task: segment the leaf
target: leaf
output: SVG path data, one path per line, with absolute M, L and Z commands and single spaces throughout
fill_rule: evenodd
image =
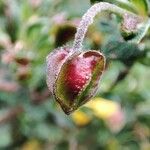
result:
M 20 19 L 20 13 L 19 6 L 17 2 L 18 1 L 6 1 L 7 6 L 8 4 L 7 12 L 8 10 L 7 14 L 9 15 L 6 15 L 7 24 L 6 25 L 7 32 L 8 32 L 10 36 L 12 41 L 14 42 L 17 38 L 17 33 L 19 29 Z
M 134 5 L 137 11 L 140 15 L 144 16 L 148 15 L 148 5 L 149 1 L 147 0 L 128 0 L 130 1 L 132 5 Z
M 136 111 L 137 115 L 150 116 L 150 111 L 149 110 L 150 106 L 150 102 L 143 102 L 139 103 L 136 107 Z
M 89 0 L 92 2 L 90 3 L 102 2 L 104 0 Z
M 55 43 L 56 47 L 61 46 L 65 44 L 67 43 L 65 42 L 67 42 L 72 39 L 73 39 L 76 32 L 76 30 L 75 26 L 74 26 L 70 24 L 65 24 L 61 25 L 58 27 L 55 39 Z
M 104 47 L 103 49 L 102 47 L 103 51 L 103 52 L 108 59 L 115 59 L 120 60 L 124 62 L 131 61 L 129 60 L 134 60 L 134 59 L 139 57 L 142 56 L 143 53 L 139 48 L 137 44 L 130 43 L 124 42 L 115 41 L 111 41 L 107 43 Z
M 39 123 L 35 128 L 35 136 L 40 138 L 44 140 L 49 140 L 53 142 L 59 141 L 62 140 L 63 136 L 63 130 L 62 132 L 61 128 L 57 128 L 57 127 L 53 125 L 49 125 L 44 123 Z
M 1 134 L 0 139 L 0 149 L 2 149 L 7 146 L 11 144 L 12 143 L 11 134 L 11 130 L 10 125 L 6 125 L 4 126 L 0 126 L 0 136 Z
M 125 0 L 126 1 L 122 0 L 89 0 L 91 1 L 91 5 L 92 4 L 99 2 L 108 2 L 116 5 L 129 11 L 136 13 L 136 11 L 134 7 L 129 3 L 131 2 L 129 2 Z
M 149 67 L 150 65 L 150 52 L 148 52 L 150 51 L 146 52 L 144 57 L 139 60 L 140 62 L 141 63 L 146 66 Z

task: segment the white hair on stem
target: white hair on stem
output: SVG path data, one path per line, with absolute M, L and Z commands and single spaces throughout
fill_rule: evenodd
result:
M 105 11 L 109 11 L 118 15 L 122 17 L 122 18 L 126 15 L 132 16 L 130 17 L 134 19 L 138 19 L 140 18 L 136 15 L 128 11 L 117 6 L 116 5 L 105 2 L 100 2 L 95 4 L 94 4 L 83 16 L 81 21 L 78 27 L 77 26 L 77 31 L 75 35 L 75 39 L 73 44 L 73 48 L 76 52 L 76 50 L 80 51 L 82 48 L 82 43 L 84 39 L 86 33 L 89 26 L 90 25 L 93 23 L 94 19 L 94 18 L 97 14 L 102 12 Z M 137 24 L 133 25 L 131 26 L 135 26 L 138 24 L 136 23 Z M 131 21 L 131 23 L 134 22 L 136 21 Z

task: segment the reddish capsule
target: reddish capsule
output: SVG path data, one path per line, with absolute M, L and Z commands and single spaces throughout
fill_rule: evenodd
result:
M 104 57 L 100 52 L 92 50 L 90 50 L 86 52 L 75 52 L 74 54 L 71 48 L 62 47 L 49 54 L 47 58 L 47 83 L 50 90 L 53 94 L 57 102 L 59 102 L 59 103 L 66 114 L 69 114 L 80 106 L 87 102 L 96 93 L 101 75 L 104 69 L 105 62 L 105 58 Z
M 97 64 L 99 59 L 100 59 L 99 55 L 95 54 L 97 53 L 89 54 L 92 52 L 88 52 L 86 53 L 82 53 L 76 57 L 71 60 L 68 65 L 66 73 L 66 79 L 65 77 L 66 83 L 66 87 L 67 87 L 69 92 L 73 94 L 71 95 L 76 95 L 81 91 L 91 78 L 92 74 L 93 71 Z

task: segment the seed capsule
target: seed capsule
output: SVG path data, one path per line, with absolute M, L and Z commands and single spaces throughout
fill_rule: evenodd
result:
M 53 94 L 55 98 L 59 103 L 66 114 L 69 114 L 85 103 L 96 93 L 101 75 L 104 69 L 105 62 L 105 58 L 104 57 L 100 52 L 92 50 L 86 51 L 88 52 L 83 52 L 73 53 L 71 48 L 70 48 L 63 47 L 58 49 L 51 53 L 50 54 L 47 58 L 47 83 L 50 90 Z

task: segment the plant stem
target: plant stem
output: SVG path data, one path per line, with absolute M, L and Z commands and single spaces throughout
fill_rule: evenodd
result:
M 82 48 L 82 43 L 84 39 L 86 33 L 89 26 L 90 25 L 93 23 L 94 18 L 97 14 L 102 12 L 105 11 L 109 11 L 118 15 L 122 17 L 122 19 L 124 15 L 129 15 L 134 17 L 135 20 L 135 18 L 139 18 L 138 16 L 128 11 L 117 6 L 116 5 L 105 2 L 100 2 L 96 4 L 95 4 L 84 14 L 80 23 L 77 29 L 73 46 L 73 50 L 78 50 L 79 52 Z

